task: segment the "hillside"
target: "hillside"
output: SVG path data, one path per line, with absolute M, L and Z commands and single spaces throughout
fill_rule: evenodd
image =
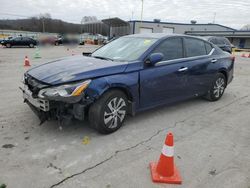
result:
M 81 33 L 81 26 L 80 24 L 76 24 L 65 22 L 61 20 L 48 18 L 38 18 L 34 17 L 32 18 L 25 19 L 9 20 L 0 20 L 0 29 L 22 30 L 28 31 L 39 32 L 43 32 L 43 28 L 45 32 L 60 33 Z M 43 26 L 44 24 L 44 28 Z

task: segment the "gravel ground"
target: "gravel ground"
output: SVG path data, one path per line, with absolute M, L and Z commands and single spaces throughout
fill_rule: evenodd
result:
M 56 121 L 47 122 L 39 127 L 39 120 L 22 100 L 21 92 L 18 88 L 22 75 L 26 69 L 23 65 L 25 55 L 29 56 L 32 66 L 38 65 L 49 60 L 93 50 L 94 46 L 86 46 L 67 49 L 66 47 L 61 46 L 40 49 L 41 59 L 34 59 L 35 49 L 23 48 L 0 48 L 0 136 L 0 184 L 5 183 L 8 188 L 46 188 L 55 187 L 66 188 L 70 187 L 85 188 L 114 188 L 119 187 L 130 188 L 175 187 L 170 185 L 152 183 L 150 175 L 149 162 L 158 160 L 167 131 L 173 131 L 175 138 L 175 162 L 182 176 L 183 184 L 177 187 L 190 188 L 210 187 L 227 188 L 250 188 L 250 58 L 236 57 L 235 70 L 235 78 L 219 102 L 211 102 L 201 99 L 194 99 L 167 107 L 159 108 L 138 114 L 134 117 L 129 117 L 122 128 L 113 134 L 104 136 L 89 128 L 88 122 L 73 121 L 70 125 L 60 127 Z

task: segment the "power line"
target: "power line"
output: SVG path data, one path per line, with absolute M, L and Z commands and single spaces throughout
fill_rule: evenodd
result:
M 4 15 L 13 16 L 24 17 L 28 18 L 30 16 L 19 15 L 19 14 L 5 13 L 1 13 L 0 11 L 0 15 Z

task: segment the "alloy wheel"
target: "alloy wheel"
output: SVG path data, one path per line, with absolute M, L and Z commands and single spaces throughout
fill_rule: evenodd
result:
M 223 93 L 225 89 L 225 81 L 224 79 L 220 77 L 220 78 L 217 79 L 214 85 L 213 89 L 213 93 L 216 98 L 219 98 Z
M 104 122 L 107 127 L 112 129 L 117 127 L 118 125 L 118 123 L 122 123 L 125 117 L 126 113 L 126 103 L 124 99 L 122 98 L 116 97 L 112 99 L 108 102 L 108 103 L 105 109 L 104 114 Z

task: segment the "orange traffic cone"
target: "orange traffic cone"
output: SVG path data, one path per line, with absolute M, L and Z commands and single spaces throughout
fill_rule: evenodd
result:
M 31 66 L 30 63 L 30 62 L 27 56 L 25 56 L 24 65 L 25 66 Z
M 151 175 L 153 181 L 156 182 L 162 183 L 177 184 L 181 184 L 182 182 L 179 172 L 174 164 L 174 140 L 173 135 L 172 133 L 168 133 L 166 138 L 165 143 L 163 147 L 162 152 L 159 159 L 158 163 L 152 162 L 150 163 Z

